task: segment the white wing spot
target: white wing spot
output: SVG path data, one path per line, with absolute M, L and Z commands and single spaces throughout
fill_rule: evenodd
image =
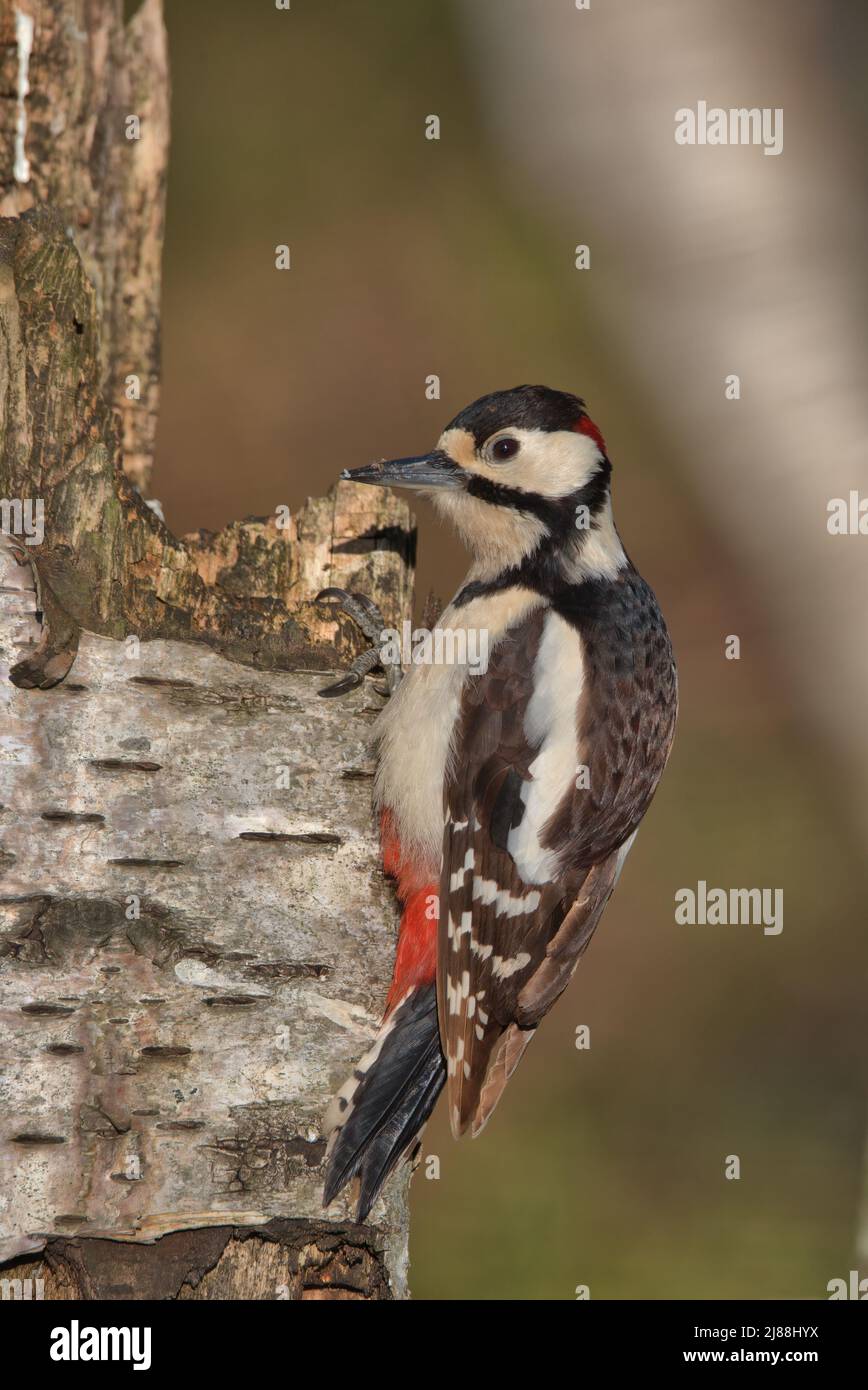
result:
M 526 952 L 521 952 L 513 958 L 506 958 L 495 956 L 492 963 L 492 970 L 494 975 L 499 978 L 506 978 L 521 970 L 530 962 L 531 956 Z
M 447 997 L 448 1011 L 450 1015 L 456 1015 L 460 1013 L 461 995 L 459 988 L 453 984 L 451 980 L 447 980 Z
M 508 890 L 499 888 L 495 880 L 474 877 L 472 892 L 473 900 L 479 899 L 485 907 L 494 903 L 496 916 L 513 917 L 528 914 L 536 910 L 541 900 L 540 892 L 535 890 L 521 897 L 513 896 Z
M 475 855 L 472 847 L 466 851 L 464 865 L 453 873 L 450 878 L 450 891 L 456 891 L 462 887 L 465 873 L 469 870 L 473 869 L 475 862 Z

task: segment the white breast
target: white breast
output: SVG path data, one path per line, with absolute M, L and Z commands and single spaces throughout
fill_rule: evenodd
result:
M 470 673 L 469 665 L 453 662 L 445 665 L 427 664 L 412 667 L 380 716 L 374 729 L 380 745 L 375 794 L 377 805 L 391 811 L 403 851 L 438 876 L 442 855 L 444 778 L 453 747 L 453 735 L 460 706 L 462 688 Z M 476 599 L 456 610 L 450 605 L 438 620 L 438 627 L 487 633 L 489 659 L 496 643 L 509 628 L 522 621 L 543 600 L 528 589 L 515 588 Z M 466 650 L 479 651 L 479 646 L 467 641 Z

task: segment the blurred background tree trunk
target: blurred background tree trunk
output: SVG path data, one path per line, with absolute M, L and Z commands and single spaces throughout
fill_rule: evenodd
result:
M 43 1279 L 46 1298 L 389 1298 L 407 1293 L 407 1173 L 394 1178 L 366 1227 L 355 1226 L 345 1201 L 321 1212 L 322 1114 L 332 1092 L 375 1032 L 391 966 L 395 917 L 371 822 L 369 728 L 379 702 L 366 685 L 342 702 L 319 701 L 323 673 L 346 664 L 360 641 L 344 618 L 323 617 L 311 600 L 328 583 L 365 590 L 397 624 L 412 607 L 414 532 L 404 504 L 345 484 L 290 517 L 270 516 L 177 540 L 143 498 L 152 462 L 159 387 L 159 285 L 168 136 L 168 66 L 160 0 L 145 0 L 127 25 L 120 0 L 23 0 L 0 17 L 2 222 L 0 228 L 0 487 L 5 509 L 0 571 L 0 1015 L 3 1021 L 1 1273 Z

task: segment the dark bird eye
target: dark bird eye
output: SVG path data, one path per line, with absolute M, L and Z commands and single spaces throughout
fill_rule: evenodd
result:
M 519 441 L 513 438 L 508 437 L 497 440 L 493 445 L 491 452 L 493 459 L 498 462 L 505 461 L 515 456 L 518 452 L 520 448 Z

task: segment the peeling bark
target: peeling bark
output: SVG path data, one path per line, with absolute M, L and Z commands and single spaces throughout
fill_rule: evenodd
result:
M 9 180 L 11 51 L 7 15 L 0 23 L 0 155 L 5 210 L 20 214 L 0 220 L 0 499 L 44 505 L 44 535 L 0 537 L 0 1022 L 5 1069 L 0 1084 L 0 1261 L 0 1278 L 43 1277 L 47 1297 L 276 1298 L 404 1296 L 407 1264 L 407 1171 L 394 1176 L 364 1229 L 353 1223 L 346 1197 L 322 1214 L 323 1108 L 376 1030 L 391 970 L 396 916 L 371 820 L 369 727 L 380 703 L 368 682 L 341 702 L 318 699 L 325 673 L 346 664 L 364 642 L 347 620 L 312 605 L 318 589 L 334 584 L 368 593 L 394 626 L 411 612 L 414 532 L 407 506 L 378 491 L 341 483 L 280 527 L 275 516 L 177 540 L 141 498 L 156 414 L 159 256 L 168 107 L 160 4 L 147 0 L 125 31 L 114 2 L 38 4 L 28 101 L 30 181 Z M 133 174 L 116 132 L 118 112 L 131 103 L 158 127 L 145 166 Z M 132 361 L 148 362 L 149 395 L 119 422 L 117 389 Z M 139 214 L 108 219 L 108 202 Z

